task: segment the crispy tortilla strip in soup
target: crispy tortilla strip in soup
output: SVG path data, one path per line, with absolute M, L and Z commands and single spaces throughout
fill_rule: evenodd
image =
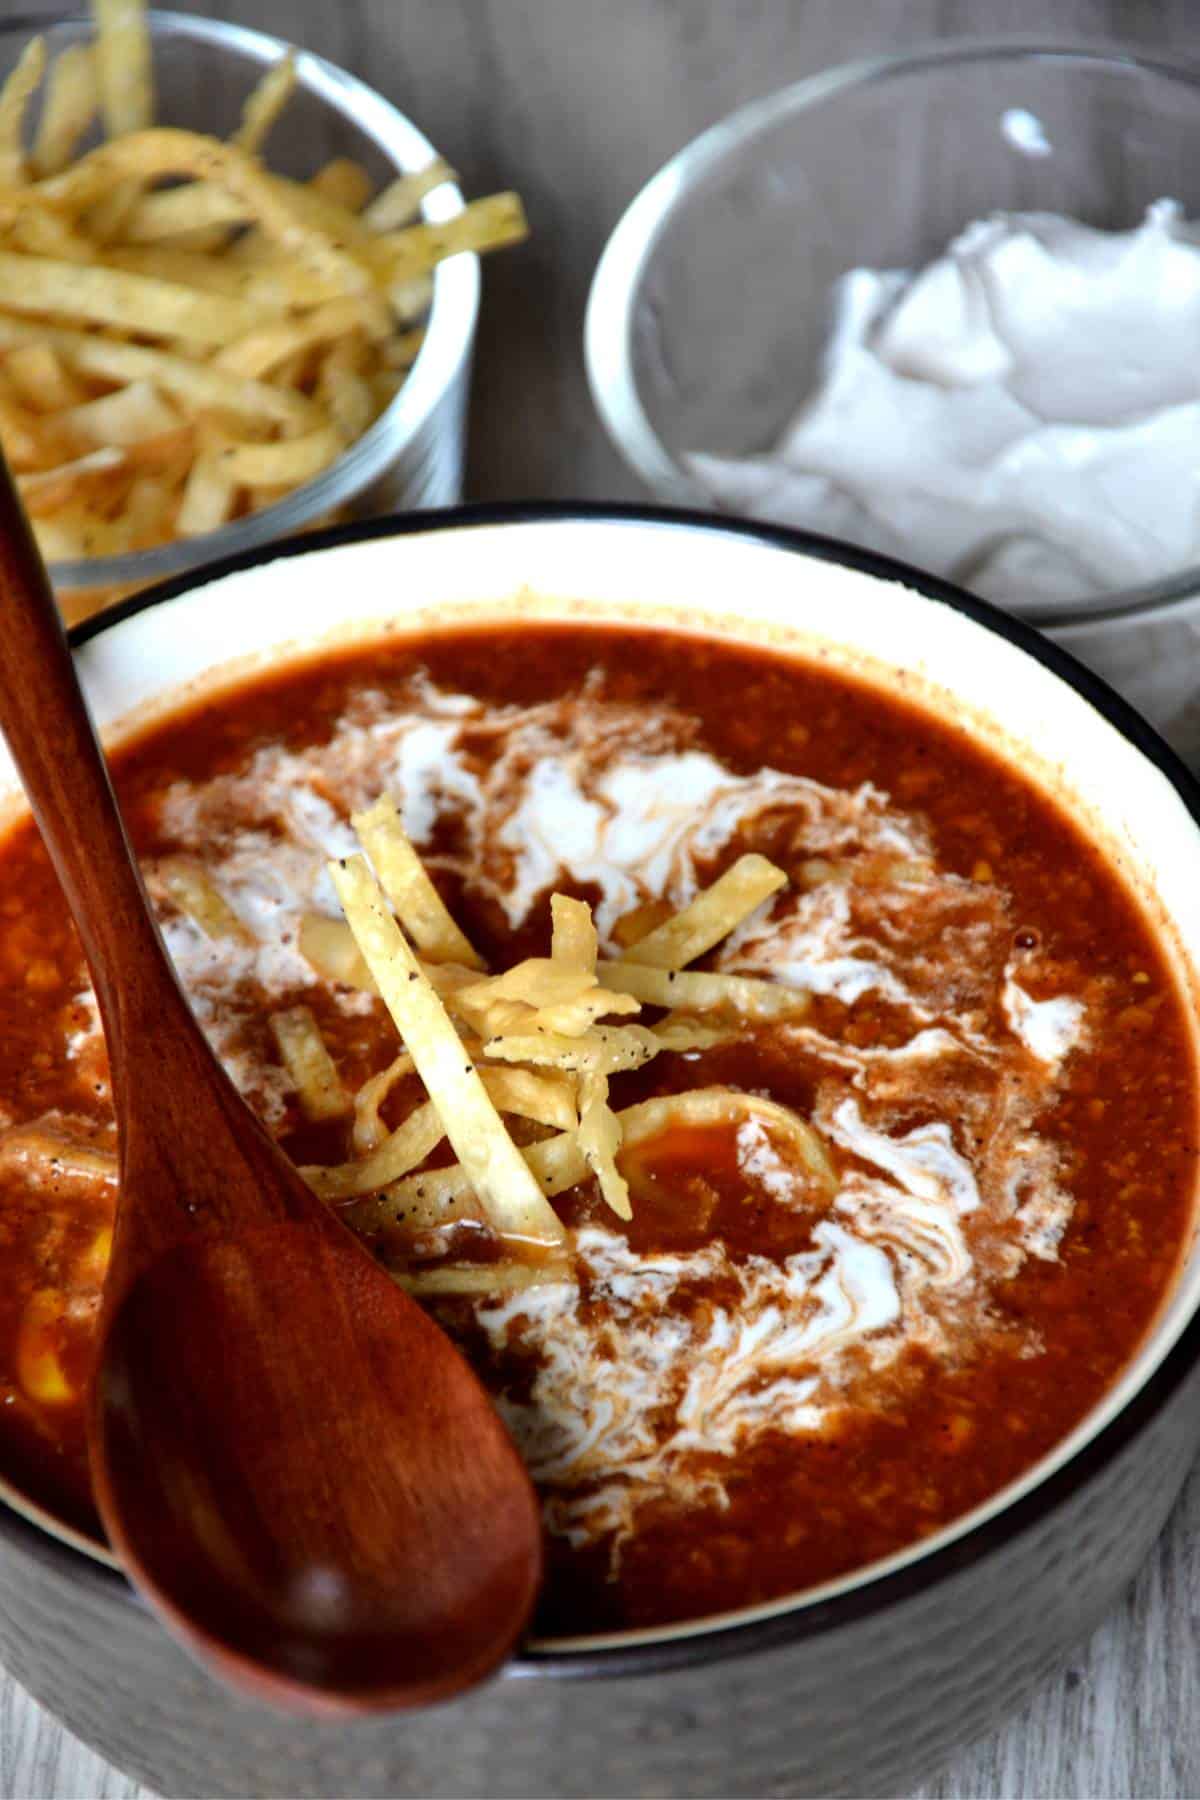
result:
M 1137 1348 L 1168 1292 L 1191 1222 L 1198 1094 L 1187 1018 L 1163 949 L 1113 867 L 1024 775 L 896 695 L 775 654 L 649 631 L 527 624 L 380 642 L 274 671 L 159 725 L 116 758 L 117 781 L 168 946 L 216 1053 L 319 1195 L 458 1341 L 493 1393 L 541 1491 L 552 1554 L 540 1625 L 551 1633 L 653 1625 L 786 1595 L 926 1538 L 1026 1470 L 1092 1407 Z M 115 1136 L 100 1025 L 76 941 L 31 826 L 0 843 L 0 1215 L 8 1272 L 0 1307 L 0 1457 L 7 1474 L 77 1524 L 93 1528 L 80 1418 L 116 1192 Z

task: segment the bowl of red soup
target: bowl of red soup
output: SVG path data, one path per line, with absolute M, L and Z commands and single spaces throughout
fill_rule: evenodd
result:
M 167 946 L 216 1053 L 316 1191 L 462 1347 L 524 1455 L 543 1501 L 548 1574 L 531 1637 L 500 1680 L 433 1713 L 351 1726 L 292 1721 L 230 1700 L 140 1605 L 104 1545 L 91 1499 L 80 1419 L 119 1184 L 103 1035 L 75 935 L 8 764 L 0 770 L 0 1214 L 6 1273 L 0 1325 L 0 1657 L 19 1680 L 108 1758 L 163 1792 L 375 1795 L 894 1791 L 997 1718 L 1108 1609 L 1154 1542 L 1200 1440 L 1200 1259 L 1196 1251 L 1200 875 L 1197 788 L 1152 732 L 1104 686 L 1021 624 L 911 569 L 816 538 L 682 513 L 577 507 L 468 510 L 336 529 L 221 564 L 144 595 L 77 633 L 74 646 Z M 362 914 L 383 896 L 404 961 L 364 955 Z M 395 989 L 402 978 L 456 1055 L 439 1063 Z

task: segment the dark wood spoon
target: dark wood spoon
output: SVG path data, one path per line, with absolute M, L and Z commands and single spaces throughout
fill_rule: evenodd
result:
M 147 903 L 41 561 L 7 471 L 0 463 L 0 720 L 82 939 L 105 1028 L 120 1135 L 121 1192 L 87 1424 L 92 1476 L 100 1515 L 126 1570 L 172 1629 L 221 1676 L 263 1699 L 308 1712 L 342 1713 L 413 1706 L 447 1696 L 486 1676 L 511 1652 L 531 1612 L 542 1568 L 539 1511 L 526 1471 L 481 1386 L 454 1347 L 311 1193 L 241 1099 L 213 1056 L 176 980 Z

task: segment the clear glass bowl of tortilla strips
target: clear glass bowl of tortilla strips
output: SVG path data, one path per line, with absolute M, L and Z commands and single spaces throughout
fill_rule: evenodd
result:
M 94 0 L 93 10 L 0 27 L 0 434 L 67 618 L 71 623 L 150 583 L 340 516 L 451 504 L 460 496 L 470 366 L 481 289 L 477 252 L 519 241 L 526 229 L 518 197 L 501 193 L 469 204 L 426 136 L 385 99 L 344 70 L 266 34 L 216 20 L 144 9 L 129 0 Z

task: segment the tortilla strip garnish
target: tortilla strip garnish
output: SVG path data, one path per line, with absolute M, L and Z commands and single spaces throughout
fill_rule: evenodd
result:
M 299 1093 L 302 1107 L 308 1119 L 318 1122 L 343 1117 L 351 1111 L 352 1102 L 327 1048 L 314 1015 L 307 1006 L 300 1005 L 270 1015 L 269 1024 L 284 1063 Z
M 144 0 L 92 0 L 97 29 L 95 52 L 104 120 L 110 139 L 149 126 L 154 112 L 153 58 Z
M 758 1095 L 723 1087 L 707 1087 L 656 1098 L 634 1106 L 617 1115 L 622 1125 L 623 1143 L 629 1146 L 650 1139 L 674 1125 L 713 1126 L 751 1118 L 760 1122 L 773 1136 L 787 1144 L 831 1199 L 837 1188 L 837 1177 L 820 1134 L 794 1110 Z
M 701 1051 L 729 1041 L 735 1034 L 730 1028 L 704 1024 L 694 1018 L 672 1013 L 651 1028 L 664 1050 L 682 1054 Z
M 616 991 L 630 993 L 645 1004 L 692 1012 L 715 1012 L 750 1019 L 770 1020 L 803 1016 L 812 1004 L 808 992 L 762 979 L 690 970 L 672 971 L 623 960 L 619 962 L 600 962 L 598 972 L 602 980 Z
M 393 1277 L 402 1288 L 417 1296 L 489 1295 L 518 1291 L 530 1287 L 568 1279 L 560 1265 L 498 1264 L 447 1264 L 427 1269 L 394 1272 Z
M 484 1009 L 493 1001 L 519 1001 L 532 1008 L 572 1001 L 596 985 L 594 974 L 577 967 L 567 966 L 554 959 L 528 958 L 514 965 L 502 974 L 490 977 L 460 992 L 459 997 L 466 1005 Z
M 586 903 L 555 892 L 551 897 L 552 934 L 551 961 L 595 975 L 598 952 L 598 936 L 592 917 L 591 909 Z
M 89 1145 L 55 1131 L 52 1127 L 36 1122 L 31 1124 L 14 1126 L 0 1133 L 0 1165 L 15 1160 L 24 1165 L 30 1165 L 47 1179 L 72 1178 L 76 1177 L 90 1181 L 98 1179 L 115 1184 L 118 1178 L 118 1160 L 114 1152 Z
M 646 1142 L 674 1125 L 713 1126 L 754 1118 L 795 1151 L 814 1179 L 832 1197 L 838 1181 L 821 1136 L 794 1111 L 756 1095 L 722 1087 L 708 1087 L 657 1098 L 631 1106 L 614 1115 L 625 1148 Z M 430 1223 L 447 1222 L 458 1215 L 472 1188 L 471 1178 L 459 1164 L 404 1178 L 385 1191 L 357 1203 L 349 1216 L 356 1229 L 387 1232 L 407 1229 L 415 1205 Z M 591 1170 L 576 1132 L 566 1132 L 523 1149 L 524 1159 L 546 1196 L 557 1195 L 586 1180 Z
M 396 1082 L 414 1071 L 414 1065 L 411 1056 L 403 1051 L 386 1068 L 367 1080 L 354 1097 L 354 1122 L 352 1130 L 352 1144 L 356 1154 L 365 1155 L 378 1146 L 388 1134 L 388 1129 L 380 1117 L 379 1108 Z
M 688 905 L 628 948 L 628 960 L 665 969 L 679 970 L 717 944 L 772 895 L 788 883 L 786 873 L 759 854 L 745 854 Z
M 233 143 L 250 154 L 258 155 L 266 138 L 288 101 L 296 85 L 295 52 L 290 50 L 266 71 L 245 102 L 240 123 L 232 138 Z
M 640 1002 L 630 995 L 593 985 L 591 989 L 575 999 L 538 1008 L 520 1029 L 525 1031 L 580 1037 L 590 1031 L 597 1019 L 609 1015 L 628 1015 L 640 1012 Z
M 425 1227 L 448 1223 L 458 1218 L 479 1216 L 472 1204 L 474 1185 L 470 1175 L 460 1162 L 402 1178 L 379 1193 L 355 1202 L 343 1215 L 356 1231 L 385 1232 L 410 1229 L 415 1215 Z M 538 1188 L 549 1198 L 586 1180 L 590 1171 L 573 1130 L 522 1148 L 520 1153 Z
M 597 1180 L 603 1198 L 618 1218 L 628 1221 L 632 1216 L 628 1185 L 617 1166 L 616 1157 L 622 1142 L 622 1129 L 608 1102 L 608 1075 L 595 1068 L 582 1072 L 580 1079 L 580 1119 L 577 1137 L 578 1145 Z
M 434 962 L 452 962 L 482 971 L 486 965 L 451 916 L 421 860 L 404 831 L 393 799 L 384 795 L 371 808 L 352 816 L 352 825 L 375 867 L 381 886 L 395 908 L 403 928 L 425 957 Z
M 335 920 L 323 914 L 314 913 L 303 916 L 297 936 L 297 947 L 300 953 L 322 977 L 336 984 L 349 986 L 361 991 L 376 992 L 376 986 L 349 928 L 343 920 Z
M 309 1186 L 324 1200 L 340 1200 L 379 1190 L 407 1174 L 425 1160 L 446 1135 L 444 1124 L 433 1101 L 417 1108 L 364 1159 L 331 1167 L 307 1167 L 301 1171 Z
M 186 856 L 169 856 L 158 861 L 157 872 L 172 901 L 211 939 L 229 938 L 246 943 L 254 943 L 253 936 L 219 891 L 201 864 Z
M 663 1046 L 651 1030 L 640 1026 L 595 1026 L 582 1037 L 576 1038 L 561 1034 L 515 1033 L 498 1035 L 483 1041 L 483 1052 L 489 1059 L 513 1063 L 528 1063 L 579 1072 L 594 1069 L 609 1073 L 641 1067 L 659 1053 Z
M 40 177 L 56 173 L 68 163 L 79 139 L 86 132 L 98 108 L 98 89 L 94 59 L 90 47 L 80 44 L 67 46 L 56 58 L 50 69 L 31 160 L 34 173 Z
M 446 1134 L 492 1225 L 499 1235 L 557 1249 L 565 1244 L 566 1234 L 504 1126 L 441 1001 L 388 908 L 364 858 L 357 856 L 328 868 L 360 950 L 420 1076 L 445 1125 Z
M 39 36 L 31 40 L 24 48 L 15 66 L 0 88 L 0 186 L 18 186 L 25 180 L 25 159 L 22 145 L 23 125 L 27 104 L 42 81 L 46 63 L 45 40 Z
M 568 1076 L 551 1071 L 539 1073 L 526 1069 L 510 1067 L 484 1067 L 480 1072 L 484 1085 L 498 1110 L 562 1131 L 572 1131 L 579 1123 L 572 1083 Z

